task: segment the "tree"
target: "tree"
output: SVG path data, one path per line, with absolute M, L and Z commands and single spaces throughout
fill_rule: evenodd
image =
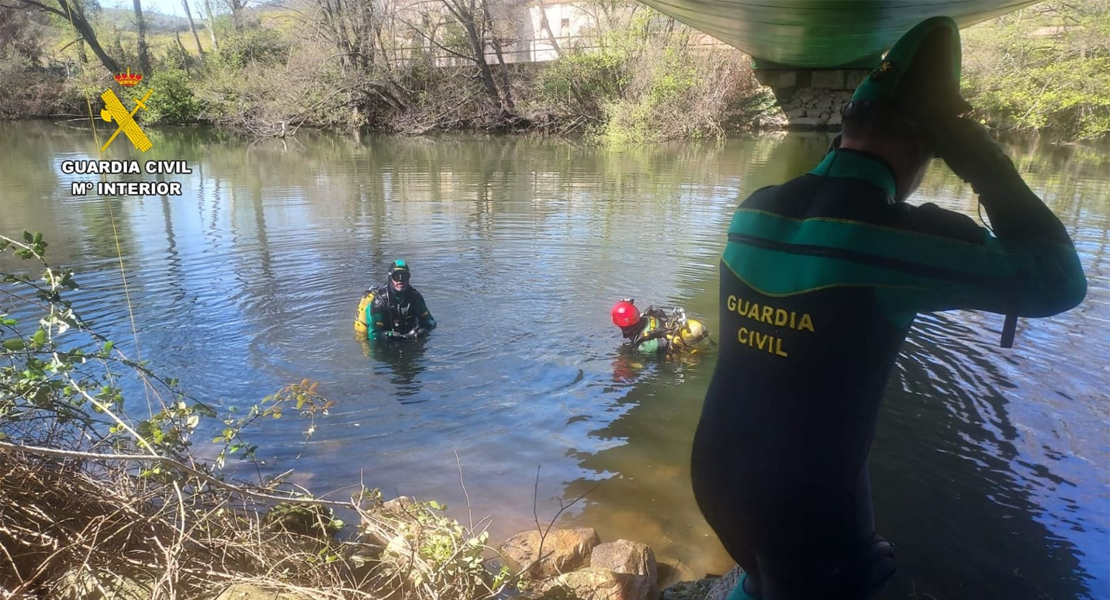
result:
M 500 68 L 502 97 L 501 101 L 503 114 L 515 113 L 515 107 L 511 93 L 511 85 L 502 50 L 504 43 L 504 37 L 497 32 L 496 23 L 493 18 L 488 0 L 481 0 L 481 5 L 485 28 L 489 36 L 490 44 L 494 50 Z
M 557 58 L 561 57 L 562 53 L 559 45 L 551 29 L 546 13 L 546 7 L 543 2 L 543 0 L 537 0 L 537 4 L 539 8 L 541 23 L 541 29 L 543 29 L 547 36 L 552 46 Z
M 79 1 L 67 0 L 13 0 L 18 3 L 13 7 L 26 9 L 32 8 L 56 15 L 69 22 L 97 57 L 105 68 L 114 73 L 119 73 L 121 70 L 117 61 L 107 54 L 100 44 L 94 30 L 88 21 Z M 14 6 L 0 4 L 7 9 Z
M 215 20 L 211 5 L 211 0 L 204 0 L 204 4 L 207 22 L 207 28 L 209 32 L 213 49 L 218 51 L 219 47 L 215 29 Z
M 1110 134 L 1110 0 L 1090 0 L 1081 4 L 1056 0 L 1009 14 L 965 31 L 964 83 L 969 101 L 997 125 L 1007 128 L 1057 132 L 1069 138 L 1097 138 Z
M 493 22 L 487 0 L 439 0 L 452 20 L 461 30 L 463 40 L 461 44 L 453 44 L 439 38 L 436 28 L 421 27 L 410 23 L 410 28 L 422 37 L 441 50 L 472 63 L 477 67 L 479 80 L 488 97 L 498 106 L 503 117 L 509 116 L 516 112 L 507 75 L 502 68 L 502 88 L 497 87 L 492 68 L 487 59 L 487 48 L 492 47 L 499 62 L 503 68 L 504 61 L 501 55 L 501 41 L 492 34 Z
M 146 26 L 142 8 L 141 0 L 133 0 L 133 8 L 136 19 L 137 35 L 138 39 L 137 44 L 138 54 L 142 73 L 150 74 L 151 66 L 149 56 L 149 49 L 146 40 Z
M 320 0 L 322 19 L 322 33 L 339 52 L 344 67 L 354 66 L 364 69 L 374 64 L 375 58 L 375 35 L 380 28 L 380 24 L 376 14 L 375 5 L 372 0 Z
M 232 19 L 235 32 L 241 32 L 244 26 L 242 13 L 246 5 L 246 0 L 226 0 L 228 5 L 232 12 Z
M 0 58 L 15 57 L 25 59 L 34 65 L 39 65 L 42 56 L 45 36 L 42 30 L 48 25 L 47 17 L 43 13 L 24 10 L 19 8 L 0 5 Z
M 203 56 L 204 52 L 203 48 L 200 42 L 195 23 L 192 17 L 188 2 L 188 0 L 182 0 L 182 5 L 192 33 L 200 55 Z M 134 0 L 137 2 L 140 0 Z

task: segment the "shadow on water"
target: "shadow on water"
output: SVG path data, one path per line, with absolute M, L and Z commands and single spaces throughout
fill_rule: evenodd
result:
M 646 360 L 619 354 L 613 360 L 613 380 L 633 385 L 614 403 L 623 409 L 621 415 L 604 427 L 590 431 L 589 435 L 622 443 L 596 453 L 575 455 L 582 467 L 592 475 L 568 483 L 563 497 L 569 500 L 598 485 L 586 498 L 584 508 L 573 520 L 577 525 L 596 527 L 603 540 L 627 539 L 647 543 L 666 566 L 662 577 L 679 580 L 702 576 L 706 572 L 723 574 L 731 565 L 714 534 L 702 518 L 694 502 L 689 479 L 689 441 L 697 419 L 715 357 L 709 352 L 704 356 L 677 361 Z
M 1030 473 L 1014 445 L 1020 434 L 1009 414 L 1010 403 L 1017 401 L 1016 387 L 997 368 L 999 349 L 971 342 L 978 334 L 948 314 L 920 316 L 904 346 L 886 393 L 871 458 L 875 502 L 877 526 L 898 548 L 901 572 L 886 597 L 905 597 L 914 590 L 941 598 L 1082 598 L 1091 591 L 1076 546 L 1048 527 L 1042 520 L 1046 508 L 1037 487 L 1072 485 L 1042 468 Z

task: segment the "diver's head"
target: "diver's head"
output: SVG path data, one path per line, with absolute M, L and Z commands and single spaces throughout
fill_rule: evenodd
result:
M 409 282 L 411 275 L 408 265 L 402 260 L 395 260 L 388 271 L 389 279 L 389 284 L 394 292 L 403 292 L 409 290 Z
M 933 157 L 931 137 L 939 120 L 968 112 L 972 108 L 959 94 L 961 53 L 958 25 L 949 17 L 934 17 L 921 22 L 901 37 L 857 89 L 843 110 L 841 147 L 871 152 L 883 158 L 894 171 L 896 182 L 896 201 L 902 201 L 915 191 Z
M 624 336 L 629 337 L 635 334 L 636 326 L 640 320 L 640 312 L 634 305 L 634 300 L 630 298 L 623 299 L 614 305 L 611 310 L 611 316 L 613 323 L 621 329 Z

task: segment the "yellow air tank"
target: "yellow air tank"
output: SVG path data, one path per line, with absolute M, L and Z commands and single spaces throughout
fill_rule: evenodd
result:
M 361 299 L 358 305 L 356 317 L 354 323 L 354 332 L 359 335 L 365 337 L 368 333 L 368 325 L 366 319 L 366 308 L 374 300 L 374 293 L 367 291 Z
M 691 318 L 686 318 L 681 328 L 669 337 L 673 349 L 678 352 L 687 353 L 696 353 L 701 346 L 708 342 L 709 337 L 709 333 L 706 327 L 698 320 Z

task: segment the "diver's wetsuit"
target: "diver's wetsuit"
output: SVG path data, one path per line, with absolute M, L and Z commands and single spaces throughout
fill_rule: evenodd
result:
M 885 162 L 865 153 L 844 149 L 831 152 L 813 171 L 782 185 L 759 189 L 742 204 L 732 219 L 720 270 L 721 341 L 719 359 L 694 440 L 692 460 L 693 489 L 700 509 L 734 559 L 778 598 L 864 599 L 875 582 L 894 573 L 892 555 L 884 573 L 873 573 L 875 536 L 867 463 L 881 397 L 900 346 L 917 312 L 965 308 L 1025 316 L 1047 316 L 1071 308 L 1081 300 L 1087 287 L 1076 253 L 1060 223 L 1040 202 L 988 211 L 998 231 L 1002 222 L 1016 223 L 1015 210 L 1029 223 L 1002 242 L 967 217 L 928 204 L 918 207 L 894 202 L 894 177 Z
M 666 354 L 670 348 L 670 341 L 665 337 L 668 331 L 663 328 L 669 315 L 666 310 L 649 306 L 641 315 L 640 320 L 626 332 L 622 330 L 622 334 L 629 339 L 629 343 L 638 353 L 653 356 L 660 356 Z
M 368 291 L 366 295 L 373 295 L 365 307 L 364 319 L 368 326 L 368 339 L 379 339 L 386 330 L 402 334 L 409 333 L 418 327 L 423 332 L 436 328 L 436 322 L 427 307 L 423 296 L 411 285 L 403 292 L 397 292 L 393 290 L 389 282 L 375 289 Z

